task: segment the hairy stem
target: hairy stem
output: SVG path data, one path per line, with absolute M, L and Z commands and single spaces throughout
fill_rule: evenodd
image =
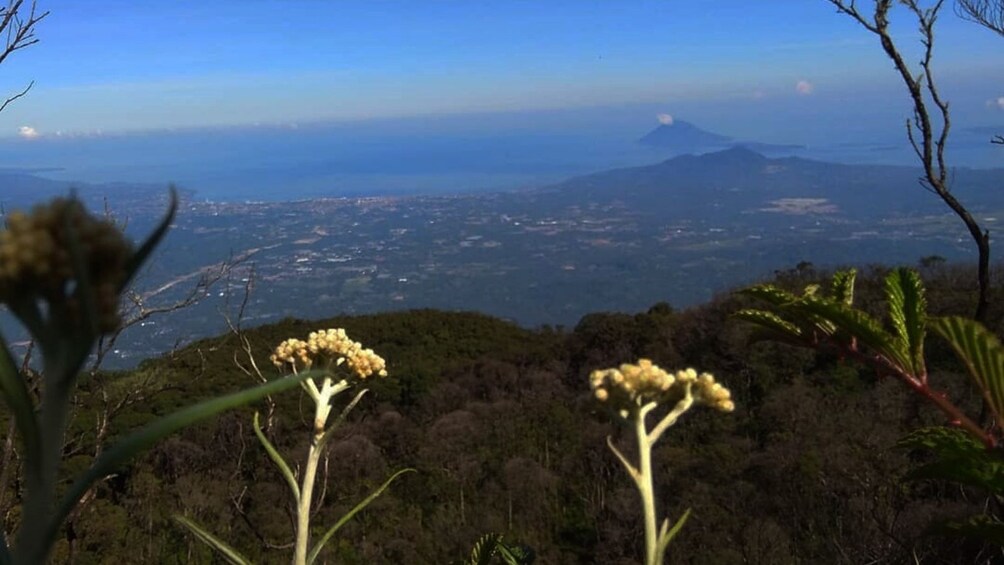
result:
M 310 519 L 313 487 L 315 482 L 317 468 L 323 448 L 320 441 L 323 436 L 323 428 L 320 433 L 314 432 L 305 468 L 298 507 L 295 550 L 293 561 L 295 565 L 305 565 L 307 553 L 309 548 Z
M 638 474 L 634 478 L 642 500 L 645 528 L 645 545 L 646 565 L 658 565 L 660 561 L 657 552 L 658 533 L 656 519 L 654 493 L 651 463 L 651 449 L 652 445 L 649 441 L 643 413 L 636 413 L 634 424 L 639 454 Z

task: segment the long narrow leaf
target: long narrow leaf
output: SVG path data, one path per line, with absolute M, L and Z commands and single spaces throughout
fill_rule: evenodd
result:
M 923 286 L 917 273 L 909 269 L 901 268 L 895 270 L 886 277 L 885 284 L 886 299 L 889 305 L 889 315 L 899 343 L 898 348 L 905 350 L 910 360 L 912 374 L 919 375 L 927 374 L 923 357 L 923 346 L 926 330 L 926 302 Z
M 384 492 L 391 484 L 395 480 L 401 475 L 408 472 L 413 472 L 415 469 L 406 468 L 395 473 L 377 489 L 373 492 L 337 521 L 324 535 L 309 553 L 307 559 L 307 564 L 309 565 L 313 563 L 325 545 L 336 532 L 356 514 L 367 506 Z
M 292 491 L 297 502 L 300 500 L 300 491 L 294 475 L 285 461 L 265 435 L 262 430 L 259 421 L 259 414 L 256 410 L 253 420 L 253 425 L 255 433 L 257 437 L 269 456 L 278 468 Z
M 234 565 L 251 565 L 251 561 L 245 557 L 232 547 L 221 540 L 191 520 L 183 516 L 175 515 L 174 520 L 184 526 L 198 539 L 216 551 L 225 559 L 230 563 Z
M 691 513 L 691 509 L 688 508 L 680 518 L 675 523 L 672 528 L 668 528 L 668 519 L 663 522 L 657 541 L 657 556 L 661 559 L 664 555 L 670 543 L 679 532 L 687 521 Z
M 967 367 L 976 384 L 980 388 L 989 407 L 994 413 L 997 422 L 1002 422 L 1001 417 L 1004 412 L 1004 350 L 996 336 L 975 321 L 960 317 L 944 317 L 934 319 L 931 324 L 931 328 L 948 342 L 961 360 Z
M 342 410 L 336 419 L 331 423 L 326 431 L 318 442 L 318 449 L 323 448 L 345 420 L 349 414 L 359 402 L 364 395 L 368 393 L 368 389 L 361 389 L 355 396 Z
M 13 414 L 16 426 L 24 445 L 24 458 L 26 474 L 31 477 L 39 477 L 40 451 L 41 441 L 33 401 L 21 376 L 4 337 L 0 334 L 0 391 L 6 404 Z
M 170 193 L 170 198 L 168 210 L 161 222 L 128 261 L 126 267 L 127 274 L 119 288 L 120 292 L 128 286 L 136 275 L 140 268 L 162 239 L 168 230 L 175 216 L 178 206 L 178 196 L 175 188 L 172 185 L 169 189 Z
M 265 397 L 299 385 L 302 380 L 318 375 L 318 371 L 310 371 L 297 375 L 292 375 L 246 390 L 202 402 L 193 406 L 184 408 L 151 423 L 123 439 L 102 454 L 71 486 L 61 501 L 46 531 L 47 539 L 55 539 L 59 526 L 94 482 L 106 476 L 137 455 L 165 437 L 182 429 L 230 409 L 245 405 Z

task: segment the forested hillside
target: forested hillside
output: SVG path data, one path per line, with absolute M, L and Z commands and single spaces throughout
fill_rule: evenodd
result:
M 315 527 L 322 532 L 399 468 L 413 468 L 338 533 L 319 558 L 326 563 L 446 563 L 463 561 L 480 535 L 495 531 L 535 551 L 538 563 L 637 563 L 643 546 L 638 494 L 604 442 L 609 433 L 626 453 L 633 453 L 630 438 L 589 394 L 588 375 L 592 370 L 646 357 L 667 368 L 695 367 L 712 373 L 732 391 L 737 410 L 727 416 L 696 409 L 668 433 L 653 453 L 659 511 L 673 520 L 690 507 L 694 512 L 667 552 L 670 563 L 839 563 L 894 562 L 971 563 L 985 557 L 982 544 L 928 533 L 934 521 L 976 513 L 986 500 L 977 491 L 903 479 L 921 456 L 895 446 L 908 432 L 943 420 L 896 384 L 835 358 L 768 342 L 751 343 L 749 325 L 731 317 L 746 300 L 728 293 L 708 304 L 681 312 L 663 302 L 640 314 L 598 313 L 586 316 L 573 328 L 528 330 L 484 315 L 424 310 L 310 321 L 292 320 L 243 332 L 265 376 L 281 378 L 267 358 L 281 340 L 320 328 L 339 327 L 386 358 L 390 377 L 376 382 L 332 442 L 321 472 Z M 171 519 L 176 513 L 192 518 L 260 563 L 288 563 L 293 514 L 282 479 L 253 435 L 252 410 L 245 408 L 172 437 L 105 482 L 71 519 L 54 557 L 79 563 L 212 563 L 211 552 Z M 240 337 L 231 334 L 197 343 L 126 373 L 103 374 L 82 383 L 70 439 L 71 472 L 88 462 L 99 408 L 129 392 L 146 391 L 116 412 L 110 437 L 194 401 L 256 384 L 241 368 L 249 363 Z M 289 461 L 303 460 L 311 415 L 306 395 L 296 389 L 255 407 L 267 419 L 266 434 Z M 921 272 L 928 284 L 931 314 L 968 313 L 973 301 L 971 273 L 930 262 Z M 931 339 L 931 378 L 978 414 L 978 394 Z M 858 304 L 879 311 L 882 268 L 875 267 L 859 281 Z M 776 276 L 781 284 L 797 290 L 824 277 L 805 264 Z M 991 328 L 1000 331 L 1002 300 L 994 299 Z M 5 516 L 8 531 L 17 520 L 16 511 Z

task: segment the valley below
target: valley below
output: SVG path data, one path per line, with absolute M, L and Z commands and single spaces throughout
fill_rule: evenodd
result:
M 650 166 L 606 171 L 536 190 L 443 196 L 399 196 L 356 198 L 321 198 L 283 202 L 214 202 L 186 193 L 173 229 L 138 285 L 145 309 L 168 305 L 189 296 L 201 278 L 217 279 L 195 306 L 148 319 L 125 330 L 106 363 L 125 367 L 181 344 L 227 330 L 226 318 L 249 326 L 278 320 L 425 308 L 484 312 L 529 327 L 544 325 L 571 327 L 586 313 L 601 311 L 639 312 L 660 301 L 681 309 L 706 301 L 729 288 L 755 282 L 809 260 L 817 266 L 916 264 L 921 258 L 935 256 L 951 261 L 971 261 L 972 244 L 960 221 L 917 184 L 917 171 L 907 167 L 838 165 L 796 158 L 770 159 L 747 149 L 737 148 L 699 156 L 685 155 Z M 1004 217 L 1004 201 L 993 188 L 1004 185 L 1004 170 L 964 170 L 958 173 L 959 192 L 992 232 L 998 217 Z M 146 186 L 141 197 L 134 193 L 111 203 L 116 216 L 128 219 L 138 236 L 166 205 L 166 189 Z

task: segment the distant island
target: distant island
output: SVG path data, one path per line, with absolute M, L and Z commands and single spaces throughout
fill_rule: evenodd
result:
M 680 153 L 695 153 L 734 147 L 744 147 L 751 150 L 761 152 L 796 151 L 806 149 L 805 145 L 791 144 L 775 144 L 745 140 L 737 140 L 730 136 L 719 134 L 705 130 L 692 123 L 662 115 L 660 119 L 661 124 L 639 139 L 638 143 L 652 147 L 665 148 Z

